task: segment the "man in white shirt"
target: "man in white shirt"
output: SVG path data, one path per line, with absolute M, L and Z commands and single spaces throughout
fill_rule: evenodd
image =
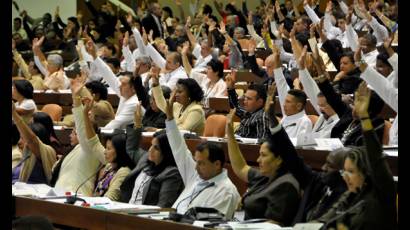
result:
M 281 121 L 282 126 L 285 130 L 290 138 L 295 138 L 299 135 L 311 133 L 312 129 L 312 122 L 306 114 L 305 110 L 305 106 L 307 97 L 305 93 L 301 90 L 293 89 L 289 90 L 289 87 L 283 74 L 282 68 L 279 59 L 279 51 L 277 51 L 273 54 L 275 58 L 275 62 L 274 77 L 276 83 L 279 99 L 281 110 L 284 115 Z
M 176 89 L 176 84 L 179 79 L 184 78 L 189 78 L 185 70 L 182 65 L 182 59 L 181 55 L 177 52 L 171 52 L 166 55 L 166 59 L 164 59 L 158 51 L 150 44 L 146 45 L 146 50 L 148 54 L 152 59 L 155 64 L 161 68 L 161 70 L 165 72 L 160 78 L 159 81 L 160 85 L 164 85 L 168 87 L 172 90 Z
M 339 121 L 339 117 L 332 107 L 328 104 L 325 96 L 321 93 L 319 88 L 316 83 L 311 76 L 307 69 L 304 66 L 299 69 L 299 79 L 303 86 L 305 92 L 309 98 L 311 103 L 313 107 L 319 115 L 318 119 L 315 123 L 311 133 L 313 139 L 316 138 L 330 138 L 332 129 L 335 124 Z
M 108 84 L 111 89 L 115 92 L 120 99 L 116 114 L 114 120 L 111 121 L 105 126 L 101 129 L 123 129 L 129 124 L 133 123 L 134 113 L 136 107 L 139 102 L 136 94 L 135 93 L 133 82 L 133 76 L 131 72 L 127 72 L 121 73 L 119 77 L 117 78 L 110 68 L 101 58 L 97 56 L 96 50 L 93 42 L 89 42 L 87 45 L 87 52 L 92 56 L 94 60 L 92 64 L 96 67 L 97 71 L 102 74 L 103 78 Z M 145 110 L 142 112 L 145 113 Z
M 194 158 L 188 148 L 184 139 L 178 129 L 172 111 L 173 99 L 171 99 L 167 106 L 167 112 L 166 129 L 168 140 L 178 168 L 184 183 L 185 188 L 175 202 L 172 207 L 176 209 L 178 213 L 182 214 L 192 207 L 205 207 L 214 208 L 224 214 L 227 219 L 232 219 L 232 218 L 240 200 L 240 196 L 235 186 L 229 178 L 227 172 L 223 167 L 225 160 L 225 155 L 223 150 L 219 145 L 212 143 L 204 143 L 197 145 Z

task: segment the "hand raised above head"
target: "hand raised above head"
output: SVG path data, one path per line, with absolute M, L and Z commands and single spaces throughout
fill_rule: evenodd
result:
M 142 126 L 142 118 L 143 118 L 141 105 L 139 102 L 136 107 L 136 109 L 134 113 L 134 126 L 137 128 L 141 128 Z
M 94 103 L 94 99 L 90 97 L 84 97 L 81 99 L 84 106 L 83 112 L 87 114 L 90 112 L 93 107 Z
M 355 110 L 359 116 L 360 118 L 368 117 L 368 109 L 370 100 L 371 92 L 367 85 L 365 81 L 363 81 L 359 86 L 355 93 L 354 104 Z
M 166 112 L 167 120 L 171 120 L 174 119 L 173 110 L 173 105 L 175 101 L 175 98 L 176 90 L 173 90 L 171 94 L 170 99 L 167 99 L 166 102 Z
M 228 137 L 233 136 L 234 136 L 233 121 L 233 117 L 234 117 L 236 112 L 236 108 L 232 109 L 231 109 L 229 113 L 226 116 L 226 130 L 225 130 Z

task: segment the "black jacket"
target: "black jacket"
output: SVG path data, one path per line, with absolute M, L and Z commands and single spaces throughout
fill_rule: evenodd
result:
M 156 22 L 154 18 L 151 14 L 148 14 L 147 16 L 142 19 L 142 25 L 144 28 L 147 34 L 149 34 L 150 30 L 153 30 L 153 39 L 158 38 L 156 37 L 161 37 L 161 33 L 162 35 L 163 33 L 162 27 L 158 27 Z M 161 23 L 161 19 L 159 17 L 159 23 Z
M 360 77 L 361 72 L 360 71 L 358 68 L 355 68 L 354 70 L 346 74 L 347 75 L 338 81 L 334 82 L 334 87 L 337 92 L 343 94 L 354 94 L 354 93 L 362 81 L 362 79 Z

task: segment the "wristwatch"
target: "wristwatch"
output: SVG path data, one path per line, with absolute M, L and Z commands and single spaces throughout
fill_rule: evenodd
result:
M 363 59 L 360 60 L 355 62 L 356 67 L 359 67 L 364 64 L 367 64 L 365 60 Z

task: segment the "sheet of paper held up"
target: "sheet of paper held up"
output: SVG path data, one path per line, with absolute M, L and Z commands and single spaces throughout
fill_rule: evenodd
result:
M 317 150 L 327 150 L 331 151 L 339 148 L 344 147 L 340 139 L 336 138 L 316 138 L 315 140 L 317 144 L 317 147 L 314 148 Z

